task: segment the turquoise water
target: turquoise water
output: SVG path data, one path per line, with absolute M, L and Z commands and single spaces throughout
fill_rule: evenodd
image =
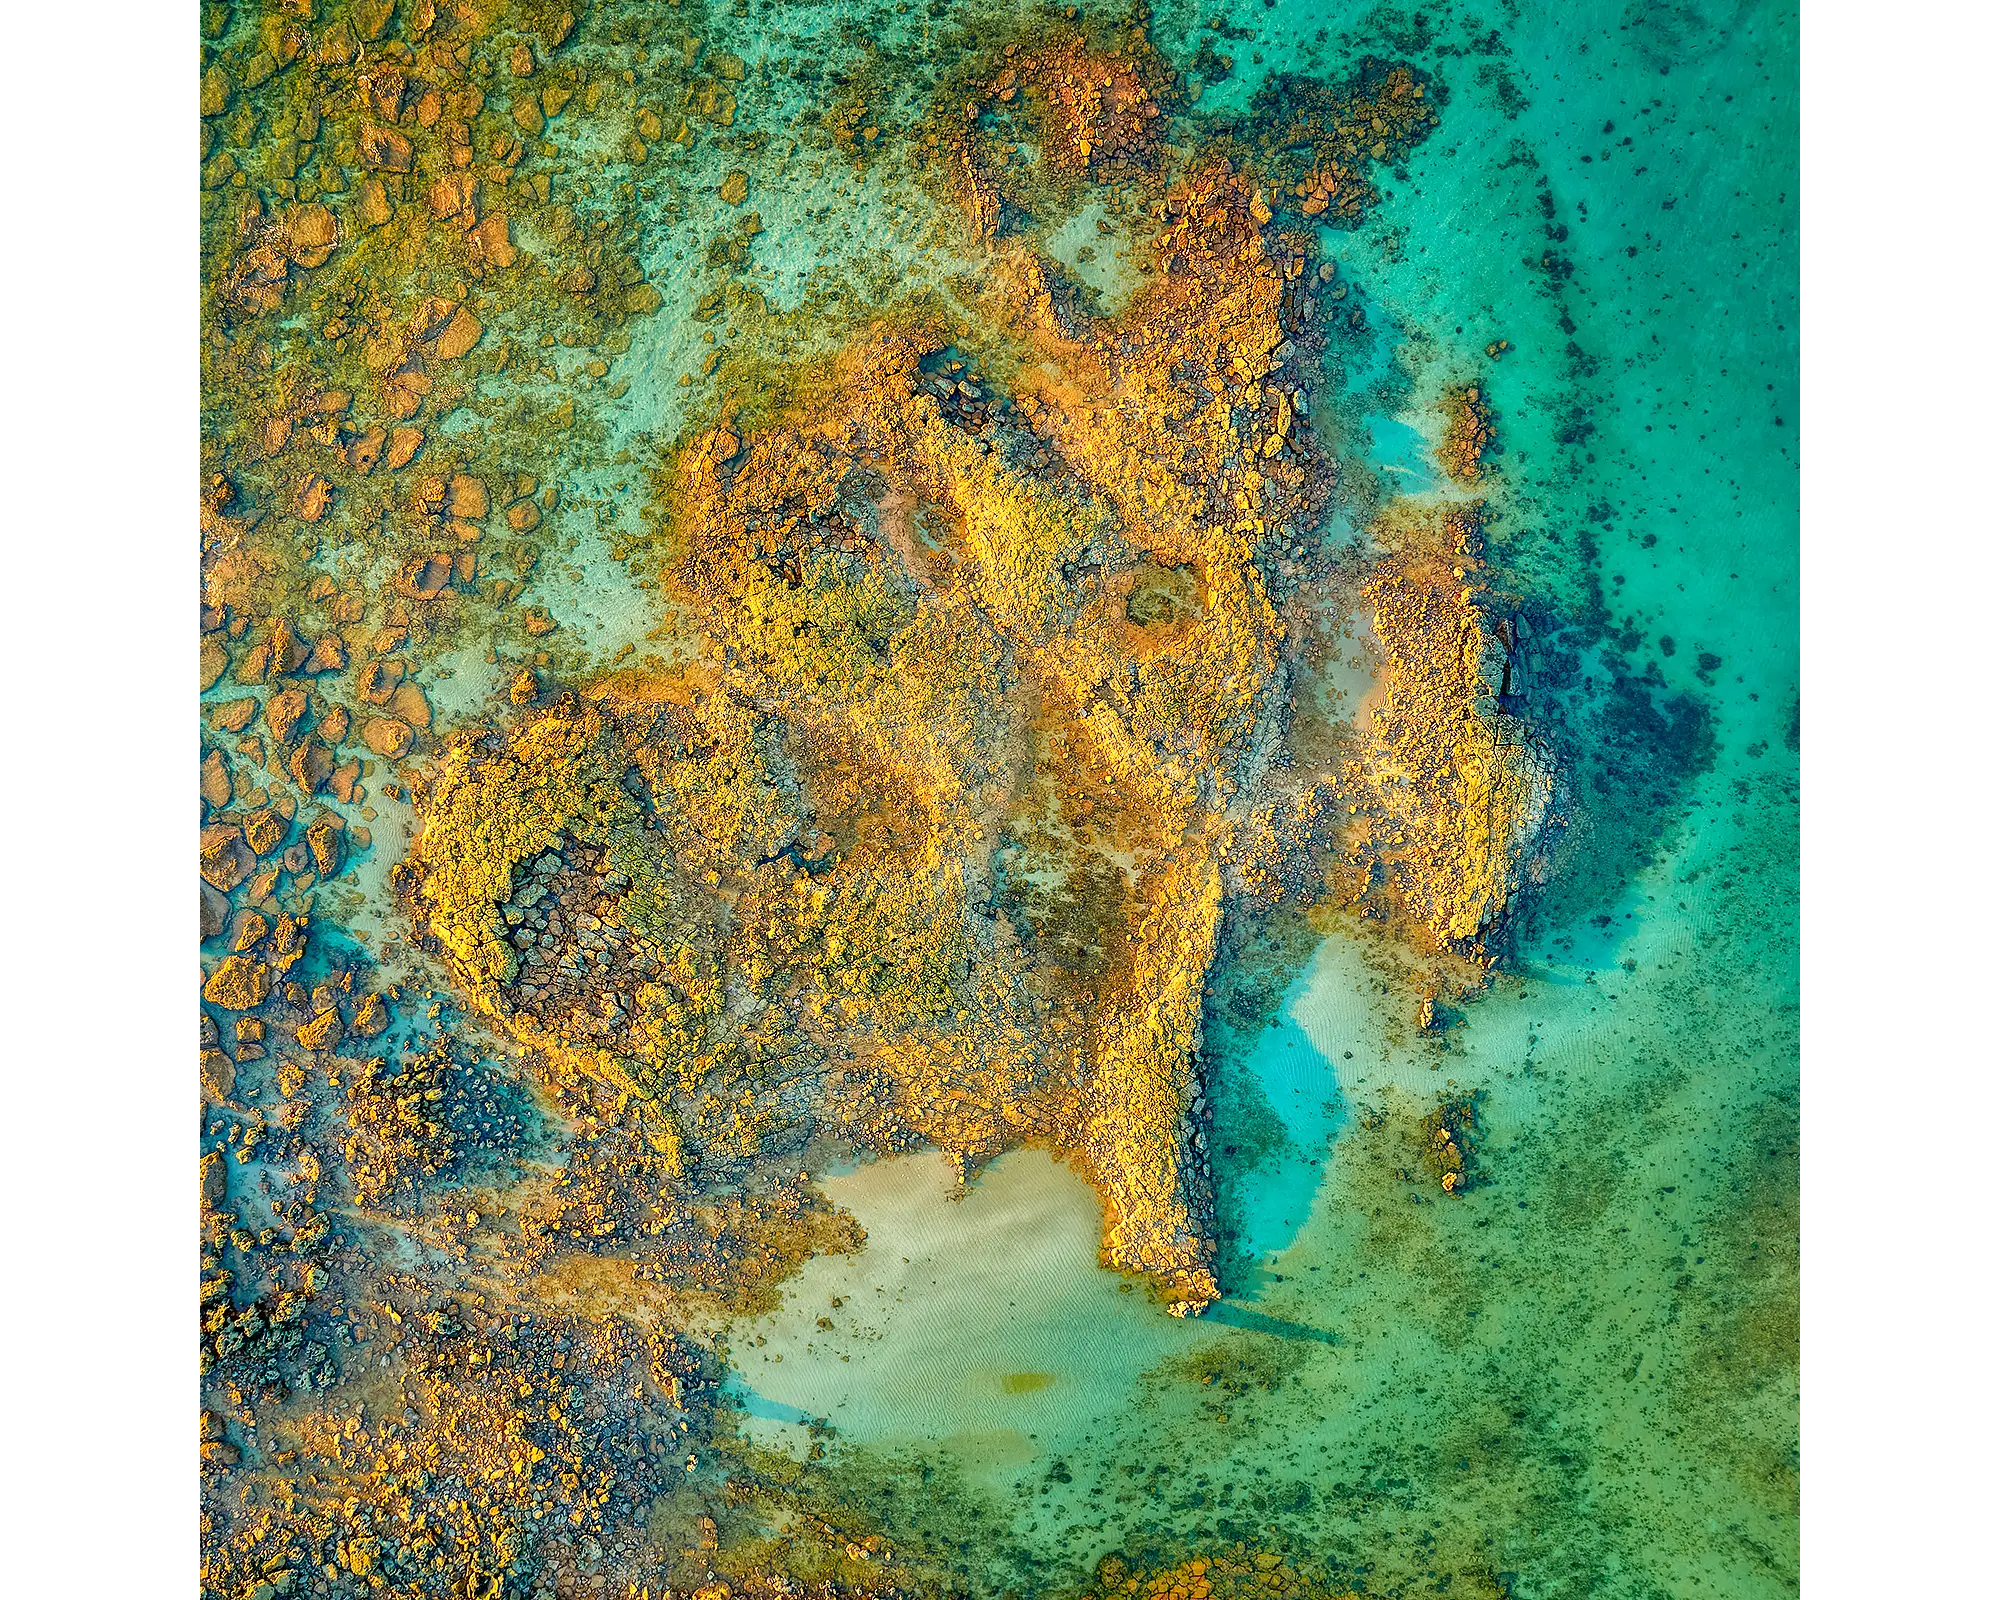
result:
M 810 1266 L 775 1318 L 731 1333 L 761 1440 L 783 1449 L 801 1417 L 830 1420 L 844 1485 L 908 1545 L 970 1561 L 994 1593 L 1079 1579 L 1109 1549 L 1173 1554 L 1222 1538 L 1274 1538 L 1394 1593 L 1759 1596 L 1797 1589 L 1797 365 L 1795 13 L 1756 4 L 1391 11 L 1355 5 L 1232 9 L 1234 74 L 1200 98 L 1205 113 L 1243 106 L 1266 71 L 1329 71 L 1368 51 L 1419 61 L 1449 88 L 1444 120 L 1358 231 L 1324 237 L 1367 322 L 1329 354 L 1352 505 L 1374 491 L 1436 495 L 1431 400 L 1446 381 L 1480 381 L 1502 430 L 1491 554 L 1537 623 L 1532 695 L 1565 765 L 1573 827 L 1558 881 L 1490 987 L 1437 1033 L 1420 1033 L 1362 933 L 1337 925 L 1293 964 L 1258 1027 L 1210 1029 L 1219 1124 L 1262 1130 L 1221 1180 L 1235 1268 L 1207 1321 L 1176 1325 L 1096 1266 L 1087 1191 L 1038 1154 L 1008 1156 L 956 1200 L 939 1172 L 842 1178 L 878 1256 Z M 1478 1186 L 1455 1200 L 1422 1171 L 1416 1120 L 1444 1094 L 1479 1096 Z M 1153 30 L 1170 57 L 1190 59 L 1210 12 L 1163 6 Z M 873 1285 L 900 1303 L 819 1329 L 834 1296 L 873 1303 Z M 1365 661 L 1336 687 L 1365 693 Z

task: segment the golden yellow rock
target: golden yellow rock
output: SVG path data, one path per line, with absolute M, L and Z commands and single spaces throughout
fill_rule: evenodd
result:
M 271 979 L 269 967 L 249 956 L 231 954 L 225 957 L 204 985 L 202 993 L 203 999 L 225 1010 L 244 1011 L 262 1003 L 269 996 Z
M 390 1019 L 387 1005 L 379 994 L 371 993 L 365 997 L 355 1011 L 348 1030 L 353 1034 L 363 1038 L 375 1037 L 385 1030 Z
M 337 1008 L 330 1007 L 317 1014 L 297 1029 L 297 1041 L 302 1048 L 315 1051 L 328 1050 L 337 1045 L 342 1037 L 342 1024 Z

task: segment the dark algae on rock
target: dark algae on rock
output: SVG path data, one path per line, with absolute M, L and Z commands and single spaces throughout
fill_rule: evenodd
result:
M 1786 479 L 1758 468 L 1760 546 L 1721 551 L 1714 507 L 1654 498 L 1675 468 L 1605 371 L 1652 361 L 1629 256 L 1594 256 L 1583 212 L 1624 219 L 1603 163 L 1573 167 L 1538 54 L 1560 18 L 1501 9 L 858 4 L 777 0 L 205 0 L 200 31 L 199 1436 L 203 1596 L 616 1597 L 1548 1595 L 1783 1592 L 1796 1581 L 1795 974 L 1771 895 L 1795 849 L 1796 664 L 1730 636 L 1701 571 L 1759 571 L 1784 604 Z M 1732 55 L 1688 63 L 1655 26 L 1636 44 L 1655 142 L 1706 138 L 1674 120 Z M 976 1249 L 925 1254 L 958 1204 L 991 1220 Z M 1074 1260 L 1037 1230 L 1088 1213 Z

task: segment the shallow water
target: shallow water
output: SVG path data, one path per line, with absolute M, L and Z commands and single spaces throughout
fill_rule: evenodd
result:
M 1370 415 L 1342 449 L 1409 492 L 1434 488 L 1420 398 L 1476 376 L 1500 415 L 1505 475 L 1493 553 L 1522 593 L 1597 614 L 1611 644 L 1550 671 L 1541 714 L 1578 717 L 1623 689 L 1626 773 L 1664 772 L 1629 818 L 1577 843 L 1571 892 L 1448 1028 L 1420 1034 L 1354 928 L 1331 932 L 1251 1037 L 1213 1033 L 1214 1072 L 1247 1102 L 1217 1109 L 1282 1125 L 1249 1166 L 1222 1172 L 1224 1214 L 1250 1267 L 1203 1325 L 1176 1324 L 1097 1268 L 1089 1193 L 1039 1154 L 1008 1156 L 957 1200 L 936 1161 L 827 1181 L 871 1230 L 867 1256 L 813 1263 L 776 1317 L 733 1334 L 737 1366 L 765 1399 L 835 1424 L 838 1455 L 877 1488 L 873 1506 L 911 1541 L 980 1545 L 993 1589 L 1081 1577 L 1099 1551 L 1271 1535 L 1395 1586 L 1455 1593 L 1767 1595 L 1796 1589 L 1796 164 L 1793 12 L 1755 4 L 1706 8 L 1522 8 L 1434 15 L 1426 62 L 1452 90 L 1443 128 L 1413 156 L 1371 222 L 1328 243 L 1380 336 L 1345 378 Z M 1236 11 L 1238 72 L 1201 105 L 1245 104 L 1259 72 L 1390 48 L 1415 25 L 1365 7 L 1284 6 Z M 1479 1185 L 1454 1200 L 1422 1175 L 1414 1121 L 1446 1090 L 1480 1093 Z M 1156 28 L 1170 52 L 1208 15 L 1167 6 Z M 940 1471 L 970 1487 L 947 1518 L 930 1487 Z
M 942 1156 L 919 1153 L 819 1179 L 868 1232 L 862 1251 L 815 1258 L 781 1288 L 779 1309 L 727 1329 L 733 1393 L 752 1444 L 820 1462 L 827 1493 L 988 1595 L 1060 1592 L 1113 1550 L 1164 1563 L 1236 1539 L 1281 1546 L 1379 1594 L 1767 1597 L 1797 1589 L 1797 14 L 1773 3 L 1446 6 L 1417 13 L 1351 0 L 1201 6 L 1169 0 L 1150 17 L 1153 40 L 1182 70 L 1217 50 L 1233 61 L 1175 130 L 1187 150 L 1277 71 L 1341 77 L 1367 54 L 1413 61 L 1443 86 L 1443 124 L 1395 170 L 1363 226 L 1319 234 L 1353 330 L 1333 340 L 1313 419 L 1344 473 L 1320 540 L 1346 549 L 1384 503 L 1464 498 L 1435 465 L 1443 388 L 1476 380 L 1500 426 L 1487 544 L 1500 584 L 1532 619 L 1528 719 L 1550 737 L 1574 822 L 1546 890 L 1484 992 L 1419 1030 L 1407 972 L 1370 931 L 1332 914 L 1286 950 L 1223 957 L 1204 1045 L 1215 1144 L 1224 1300 L 1186 1321 L 1098 1262 L 1099 1204 L 1078 1176 L 1037 1149 L 1005 1154 L 961 1187 Z M 793 69 L 858 61 L 868 38 L 945 38 L 951 7 L 759 6 L 685 21 L 749 62 L 741 120 L 672 153 L 637 250 L 665 305 L 629 324 L 620 349 L 545 349 L 516 397 L 611 396 L 584 466 L 563 476 L 531 593 L 557 626 L 532 646 L 554 684 L 683 647 L 646 572 L 648 469 L 684 429 L 725 419 L 741 392 L 707 380 L 718 362 L 810 358 L 816 306 L 832 339 L 914 288 L 972 305 L 963 229 L 900 171 L 797 138 L 834 89 Z M 379 774 L 347 814 L 375 840 L 318 911 L 422 989 L 389 885 L 415 819 Z M 1033 235 L 1101 312 L 1116 312 L 1136 284 L 1130 218 L 1097 200 Z M 505 719 L 508 669 L 476 630 L 425 679 L 438 736 Z M 1365 729 L 1376 675 L 1366 622 L 1350 616 L 1335 659 L 1298 691 L 1333 724 Z M 1446 1095 L 1476 1100 L 1475 1183 L 1447 1196 L 1425 1170 L 1420 1119 Z M 915 117 L 904 85 L 875 85 L 874 114 Z M 720 277 L 702 261 L 732 235 L 756 248 Z M 780 331 L 741 311 L 745 290 L 798 319 Z M 725 172 L 752 174 L 741 207 L 719 197 Z M 727 277 L 734 307 L 700 299 Z

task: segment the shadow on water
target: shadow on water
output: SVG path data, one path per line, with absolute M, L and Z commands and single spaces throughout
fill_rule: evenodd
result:
M 1259 1312 L 1228 1300 L 1212 1303 L 1202 1315 L 1205 1321 L 1290 1340 L 1316 1342 L 1335 1347 L 1341 1342 L 1337 1334 L 1320 1328 Z

